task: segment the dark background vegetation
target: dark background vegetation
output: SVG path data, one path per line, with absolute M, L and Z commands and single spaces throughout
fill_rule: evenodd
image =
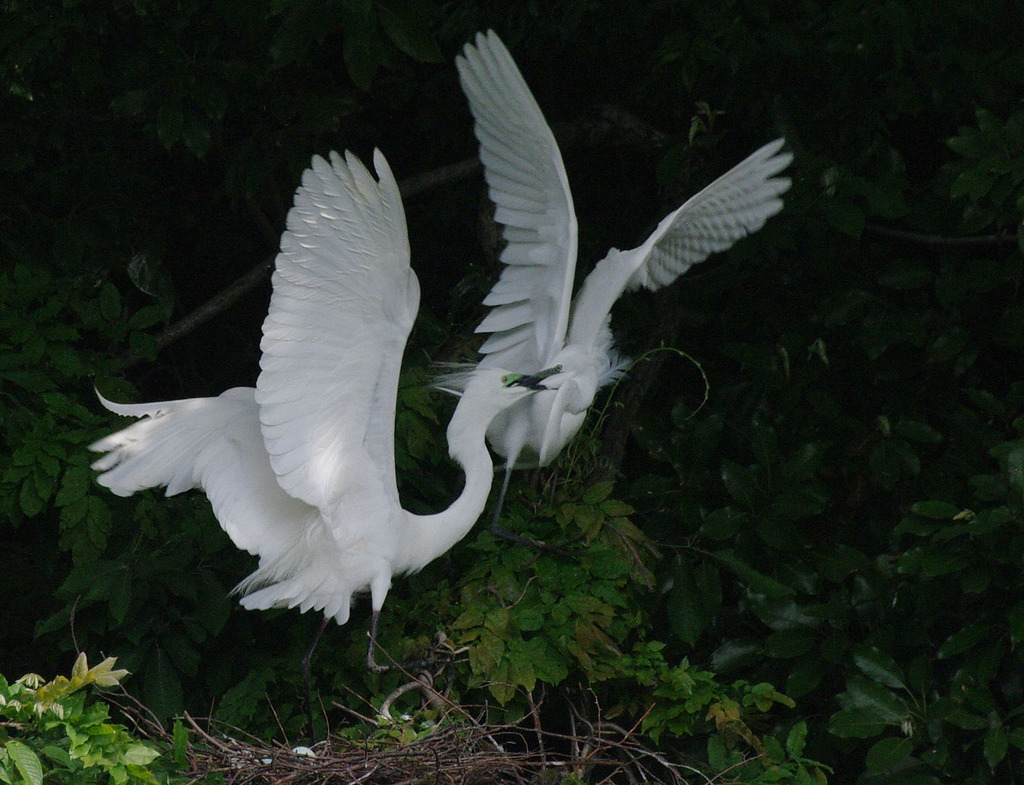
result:
M 291 196 L 312 153 L 382 148 L 400 180 L 476 156 L 469 116 L 452 59 L 478 29 L 498 30 L 560 137 L 581 225 L 580 276 L 611 246 L 633 247 L 666 211 L 767 140 L 783 134 L 795 155 L 785 210 L 752 239 L 693 270 L 668 291 L 624 297 L 613 320 L 622 345 L 640 361 L 551 470 L 517 475 L 505 516 L 509 527 L 577 547 L 577 557 L 531 553 L 476 533 L 418 576 L 396 580 L 385 611 L 382 644 L 399 655 L 425 646 L 439 630 L 469 653 L 444 676 L 449 695 L 516 713 L 541 696 L 556 726 L 570 706 L 599 706 L 626 727 L 640 720 L 648 742 L 725 766 L 728 754 L 778 748 L 799 781 L 801 753 L 835 768 L 832 781 L 873 783 L 1014 782 L 1024 775 L 1024 553 L 1021 217 L 1024 210 L 1024 23 L 1018 2 L 937 0 L 556 2 L 224 0 L 1 1 L 0 29 L 0 673 L 66 672 L 77 649 L 114 656 L 135 674 L 128 687 L 160 716 L 209 712 L 259 735 L 308 733 L 297 662 L 320 620 L 292 612 L 244 613 L 227 593 L 253 566 L 222 534 L 202 496 L 113 498 L 94 484 L 85 445 L 116 425 L 93 398 L 94 384 L 121 401 L 201 396 L 256 382 L 260 328 L 270 292 L 266 278 L 195 329 L 176 329 L 194 309 L 273 256 Z M 423 307 L 406 356 L 396 437 L 406 506 L 440 509 L 460 488 L 442 438 L 451 403 L 425 387 L 433 360 L 472 359 L 481 299 L 498 274 L 480 175 L 437 179 L 406 202 Z M 328 630 L 313 663 L 325 707 L 385 695 L 397 682 L 362 670 L 366 605 L 347 626 Z M 699 686 L 736 697 L 736 725 L 709 714 Z M 795 706 L 750 700 L 750 686 L 768 682 Z M 348 715 L 328 708 L 320 719 L 343 727 Z

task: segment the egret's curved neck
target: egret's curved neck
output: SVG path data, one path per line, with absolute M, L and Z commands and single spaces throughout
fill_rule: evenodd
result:
M 405 570 L 417 571 L 438 556 L 446 552 L 467 535 L 484 510 L 493 480 L 493 463 L 485 442 L 485 431 L 493 416 L 491 412 L 482 412 L 464 395 L 452 416 L 447 433 L 450 455 L 461 467 L 466 475 L 462 493 L 446 510 L 432 515 L 416 515 L 408 513 L 409 537 L 403 545 Z

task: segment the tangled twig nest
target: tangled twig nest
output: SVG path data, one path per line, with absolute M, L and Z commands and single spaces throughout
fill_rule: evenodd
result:
M 536 732 L 510 725 L 492 726 L 445 723 L 429 734 L 406 744 L 398 740 L 367 739 L 361 742 L 333 738 L 308 748 L 294 748 L 210 732 L 188 717 L 194 740 L 188 745 L 188 773 L 196 782 L 218 772 L 225 784 L 240 785 L 326 785 L 330 783 L 364 783 L 368 785 L 517 785 L 545 780 L 557 782 L 572 774 L 588 782 L 645 782 L 686 783 L 686 776 L 708 782 L 696 769 L 669 761 L 634 741 L 626 730 L 609 724 L 579 737 L 540 732 L 546 748 L 570 749 L 566 753 L 538 750 Z
M 568 734 L 542 730 L 536 709 L 521 724 L 491 724 L 472 718 L 462 707 L 450 707 L 432 729 L 407 742 L 402 733 L 369 733 L 359 741 L 336 736 L 308 747 L 291 747 L 282 743 L 269 743 L 211 720 L 197 721 L 187 714 L 183 718 L 189 732 L 185 747 L 158 724 L 140 714 L 141 707 L 125 710 L 133 716 L 137 729 L 168 749 L 175 749 L 189 782 L 201 782 L 215 775 L 226 785 L 330 785 L 336 783 L 375 785 L 515 785 L 543 782 L 560 782 L 573 775 L 579 783 L 663 783 L 670 785 L 704 785 L 713 781 L 698 769 L 678 760 L 673 761 L 644 746 L 635 730 L 604 721 L 592 722 L 573 709 Z M 391 724 L 381 716 L 384 728 L 402 729 L 401 722 Z

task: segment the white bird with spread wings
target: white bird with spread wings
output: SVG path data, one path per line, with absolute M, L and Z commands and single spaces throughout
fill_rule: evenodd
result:
M 523 377 L 491 366 L 476 369 L 465 376 L 465 390 L 447 429 L 450 454 L 467 473 L 463 492 L 447 510 L 434 515 L 415 515 L 400 506 L 394 463 L 394 424 L 401 357 L 418 309 L 420 287 L 411 266 L 406 221 L 398 187 L 382 153 L 374 154 L 379 181 L 352 155 L 314 158 L 296 193 L 276 262 L 270 308 L 263 326 L 261 369 L 256 388 L 233 388 L 217 397 L 122 405 L 100 398 L 111 412 L 144 419 L 91 445 L 93 451 L 107 453 L 93 464 L 100 483 L 122 497 L 149 487 L 166 486 L 167 496 L 200 487 L 208 495 L 218 521 L 237 546 L 260 557 L 257 570 L 237 586 L 244 608 L 287 607 L 318 611 L 342 625 L 349 619 L 352 594 L 369 589 L 372 612 L 368 666 L 379 670 L 372 655 L 378 618 L 393 576 L 420 569 L 465 537 L 483 510 L 493 479 L 493 465 L 483 437 L 492 418 L 537 390 L 544 373 Z
M 784 206 L 780 197 L 790 186 L 789 179 L 776 176 L 792 161 L 780 138 L 764 146 L 666 216 L 643 244 L 629 251 L 611 250 L 593 269 L 574 298 L 573 287 L 577 253 L 577 223 L 565 168 L 553 133 L 505 46 L 493 31 L 478 34 L 455 61 L 474 120 L 484 174 L 506 244 L 500 256 L 505 268 L 483 303 L 492 309 L 476 330 L 488 334 L 478 367 L 514 367 L 528 371 L 560 365 L 561 371 L 546 381 L 547 389 L 496 416 L 486 434 L 491 446 L 506 459 L 506 472 L 492 528 L 496 527 L 497 517 L 512 468 L 549 464 L 580 428 L 598 390 L 617 378 L 626 364 L 615 350 L 610 327 L 610 311 L 622 293 L 642 287 L 653 290 L 672 283 L 692 266 L 759 229 Z

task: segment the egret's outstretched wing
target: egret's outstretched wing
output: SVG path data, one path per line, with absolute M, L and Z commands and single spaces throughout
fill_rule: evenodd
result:
M 769 218 L 781 210 L 783 203 L 780 197 L 790 186 L 789 178 L 776 177 L 793 159 L 789 152 L 780 152 L 785 141 L 780 138 L 762 147 L 695 195 L 663 219 L 647 240 L 640 247 L 627 251 L 612 250 L 589 274 L 575 299 L 568 342 L 589 346 L 598 338 L 613 305 L 622 293 L 642 286 L 653 290 L 668 284 L 713 253 L 725 250 L 738 240 L 760 229 Z
M 395 179 L 380 151 L 373 156 L 380 182 L 350 153 L 344 160 L 332 152 L 330 163 L 315 156 L 296 194 L 276 262 L 269 312 L 263 326 L 261 369 L 256 396 L 264 441 L 279 484 L 290 494 L 327 512 L 358 478 L 371 475 L 397 503 L 393 436 L 398 377 L 405 344 L 418 308 L 419 284 L 409 265 L 410 253 L 404 211 Z
M 90 445 L 90 450 L 107 453 L 91 465 L 102 473 L 97 481 L 121 497 L 146 488 L 165 486 L 168 497 L 200 486 L 210 499 L 216 517 L 237 547 L 271 560 L 285 552 L 301 534 L 303 523 L 318 510 L 285 493 L 277 481 L 264 449 L 253 388 L 233 388 L 216 397 L 138 404 L 117 404 L 99 396 L 104 406 L 117 414 L 145 418 Z
M 480 363 L 531 372 L 546 366 L 563 345 L 567 327 L 577 253 L 577 225 L 566 173 L 555 138 L 507 49 L 493 31 L 477 35 L 475 44 L 466 44 L 464 55 L 456 58 L 460 79 L 474 118 L 486 182 L 496 207 L 495 220 L 505 226 L 503 234 L 507 244 L 500 257 L 505 266 L 497 282 L 483 302 L 493 309 L 476 330 L 491 334 L 479 350 L 486 355 Z

